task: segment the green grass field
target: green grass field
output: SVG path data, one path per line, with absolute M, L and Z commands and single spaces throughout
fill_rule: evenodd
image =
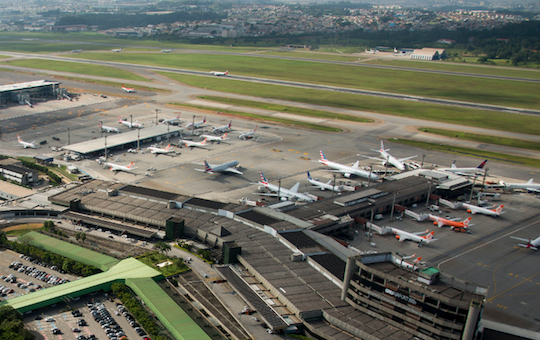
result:
M 102 45 L 92 45 L 76 43 L 51 43 L 31 41 L 19 41 L 15 42 L 11 41 L 3 41 L 0 47 L 2 51 L 18 52 L 31 53 L 45 53 L 68 52 L 72 50 L 82 49 L 87 50 L 109 50 L 112 48 L 110 46 Z
M 128 87 L 134 87 L 137 91 L 141 90 L 145 91 L 162 92 L 171 92 L 168 90 L 145 86 L 135 85 L 127 83 L 121 83 L 109 81 L 100 80 L 83 78 L 73 77 L 60 76 L 56 76 L 57 79 L 63 79 L 77 81 L 81 82 L 97 84 L 121 88 L 123 84 Z
M 205 96 L 198 97 L 207 100 L 223 103 L 238 106 L 249 107 L 293 114 L 312 117 L 331 119 L 337 119 L 347 121 L 351 121 L 364 123 L 369 122 L 373 122 L 373 120 L 358 116 L 348 115 L 324 111 L 314 110 L 297 107 L 281 105 L 269 103 L 231 98 L 205 95 Z
M 236 111 L 224 109 L 220 109 L 219 111 L 224 114 L 232 116 L 240 116 L 253 119 L 259 121 L 273 122 L 293 127 L 302 127 L 315 130 L 330 132 L 339 132 L 344 131 L 341 129 L 327 126 L 316 124 L 309 123 L 301 121 L 297 121 L 290 119 L 281 118 L 269 115 L 262 115 L 250 113 Z M 168 103 L 171 105 L 176 105 L 184 107 L 191 107 L 211 111 L 217 110 L 213 107 L 208 107 L 196 105 L 189 105 L 181 103 Z
M 457 138 L 467 140 L 476 141 L 482 143 L 486 143 L 532 150 L 540 151 L 540 143 L 529 141 L 517 139 L 507 138 L 496 136 L 481 134 L 470 133 L 466 132 L 449 130 L 432 128 L 423 127 L 418 129 L 420 131 L 440 135 L 452 138 Z
M 59 61 L 38 59 L 28 59 L 24 60 L 3 61 L 4 63 L 15 66 L 33 68 L 45 70 L 69 72 L 74 73 L 97 76 L 116 78 L 139 81 L 149 81 L 149 80 L 133 73 L 112 67 L 104 66 L 99 66 L 88 64 L 74 62 L 72 63 L 68 63 L 63 61 Z
M 356 61 L 362 59 L 355 56 L 334 54 L 315 53 L 311 52 L 297 51 L 276 50 L 274 51 L 262 52 L 256 54 L 267 55 L 282 56 L 286 57 L 297 58 L 311 59 L 318 60 L 328 60 L 349 62 Z
M 518 165 L 540 168 L 540 160 L 517 156 L 474 149 L 450 146 L 442 144 L 428 143 L 415 141 L 404 139 L 388 139 L 388 141 L 406 145 L 430 150 L 462 155 L 473 157 L 488 159 L 504 162 L 512 163 Z
M 86 53 L 88 54 L 69 55 L 78 58 L 169 67 L 203 71 L 220 70 L 229 70 L 231 74 L 260 77 L 344 87 L 439 98 L 524 108 L 536 109 L 540 103 L 540 83 L 529 83 L 523 82 L 427 73 L 332 64 L 324 64 L 314 61 L 302 61 L 241 56 L 198 54 L 155 54 L 131 53 L 127 54 L 117 53 Z
M 364 111 L 421 119 L 431 121 L 445 122 L 462 125 L 479 127 L 497 130 L 517 132 L 536 135 L 540 133 L 540 117 L 524 115 L 511 114 L 499 112 L 459 108 L 442 105 L 427 104 L 410 101 L 396 100 L 326 91 L 302 89 L 291 87 L 243 82 L 219 77 L 202 77 L 163 72 L 163 75 L 192 86 L 214 90 L 251 96 L 284 100 Z
M 364 62 L 368 64 L 385 65 L 399 67 L 406 67 L 430 70 L 434 70 L 469 73 L 471 74 L 486 75 L 502 76 L 535 79 L 540 79 L 540 71 L 532 70 L 527 70 L 515 67 L 510 67 L 506 68 L 494 66 L 487 66 L 476 63 L 474 64 L 467 63 L 467 64 L 453 62 L 437 61 L 424 61 L 402 60 L 387 60 L 377 59 Z

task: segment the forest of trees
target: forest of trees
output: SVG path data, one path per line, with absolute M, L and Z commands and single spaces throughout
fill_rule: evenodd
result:
M 24 327 L 23 318 L 22 314 L 17 311 L 10 306 L 2 306 L 0 309 L 0 339 L 4 340 L 32 340 L 36 337 L 28 330 Z

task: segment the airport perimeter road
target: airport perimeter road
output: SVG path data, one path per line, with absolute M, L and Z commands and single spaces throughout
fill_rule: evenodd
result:
M 339 87 L 271 79 L 255 77 L 228 75 L 228 78 L 258 83 L 320 90 L 354 94 L 361 95 L 366 95 L 392 99 L 404 100 L 443 105 L 504 112 L 522 114 L 539 115 L 540 111 L 534 110 L 467 102 L 400 94 Z M 35 58 L 68 62 L 86 63 L 96 65 L 102 65 L 115 67 L 132 68 L 134 73 L 138 69 L 143 69 L 153 71 L 161 71 L 184 74 L 202 76 L 215 77 L 206 72 L 145 65 L 135 65 L 126 63 L 77 59 L 47 55 L 17 53 L 9 52 L 6 55 L 29 58 Z M 18 68 L 7 65 L 0 65 L 0 68 Z

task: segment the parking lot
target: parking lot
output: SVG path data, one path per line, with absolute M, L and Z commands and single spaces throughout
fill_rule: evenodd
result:
M 121 304 L 118 300 L 114 300 L 102 294 L 96 294 L 67 304 L 63 304 L 54 305 L 44 310 L 25 315 L 25 323 L 29 329 L 40 339 L 92 339 L 92 335 L 98 339 L 108 339 L 112 340 L 127 339 L 143 339 L 148 336 L 145 333 L 138 334 L 136 329 L 141 329 L 139 325 L 135 323 L 130 324 L 130 320 L 123 315 L 117 304 Z M 73 311 L 80 311 L 80 316 L 74 315 Z

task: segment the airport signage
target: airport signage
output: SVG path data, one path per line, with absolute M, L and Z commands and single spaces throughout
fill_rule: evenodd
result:
M 388 288 L 385 288 L 385 293 L 396 297 L 397 298 L 405 301 L 411 304 L 417 305 L 415 304 L 417 304 L 416 300 L 398 292 L 396 292 Z

